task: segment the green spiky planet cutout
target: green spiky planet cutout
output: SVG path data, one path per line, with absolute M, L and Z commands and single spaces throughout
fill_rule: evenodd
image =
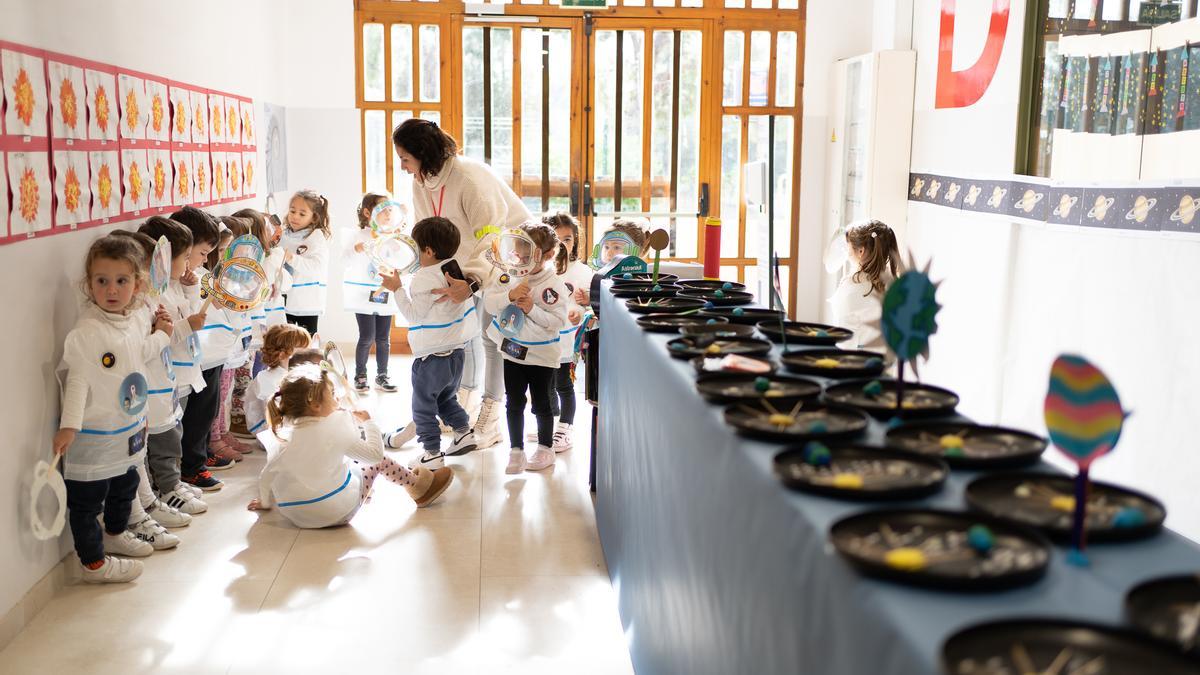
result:
M 918 356 L 929 359 L 929 339 L 937 330 L 936 317 L 941 307 L 936 301 L 937 283 L 932 282 L 928 275 L 930 264 L 918 271 L 910 253 L 908 271 L 900 275 L 888 288 L 883 297 L 880 324 L 881 331 L 887 344 L 900 361 L 910 363 L 916 370 L 916 360 Z

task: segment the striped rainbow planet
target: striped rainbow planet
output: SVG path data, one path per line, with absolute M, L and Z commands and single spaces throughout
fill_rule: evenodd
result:
M 1051 440 L 1058 449 L 1072 458 L 1080 467 L 1085 468 L 1097 458 L 1111 451 L 1118 442 L 1126 415 L 1122 407 L 1116 390 L 1103 372 L 1082 357 L 1062 354 L 1055 360 L 1050 373 L 1049 390 L 1045 400 L 1044 415 Z

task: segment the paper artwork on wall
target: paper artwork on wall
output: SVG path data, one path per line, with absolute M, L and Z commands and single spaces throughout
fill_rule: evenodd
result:
M 198 144 L 205 144 L 209 143 L 209 116 L 207 104 L 207 95 L 193 91 L 190 95 L 192 114 L 191 116 L 192 142 Z
M 85 78 L 87 90 L 88 128 L 88 139 L 100 141 L 115 141 L 118 137 L 117 88 L 115 75 L 109 73 L 85 68 Z
M 39 232 L 50 228 L 52 223 L 51 202 L 51 193 L 53 188 L 50 178 L 48 152 L 13 152 L 6 155 L 7 165 L 8 187 L 12 200 L 9 224 L 9 235 L 16 235 Z
M 141 140 L 146 138 L 146 130 L 148 114 L 146 99 L 145 84 L 142 79 L 123 73 L 117 75 L 119 92 L 120 127 L 120 134 L 123 139 Z
M 225 115 L 225 120 L 226 142 L 232 144 L 242 144 L 241 125 L 241 116 L 240 103 L 236 98 L 224 97 Z
M 0 237 L 6 236 L 8 231 L 9 209 L 7 184 L 8 186 L 5 153 L 0 152 Z
M 170 87 L 169 92 L 171 107 L 171 141 L 182 143 L 190 143 L 192 138 L 192 129 L 191 120 L 192 116 L 190 91 L 175 87 Z
M 265 192 L 272 193 L 287 190 L 288 182 L 287 162 L 286 107 L 264 103 L 264 124 L 266 129 L 262 144 L 264 151 Z
M 58 226 L 77 224 L 90 220 L 90 206 L 91 194 L 87 152 L 56 150 L 53 155 L 55 200 L 57 204 L 55 220 Z
M 165 149 L 154 149 L 147 152 L 147 163 L 150 180 L 150 188 L 148 196 L 149 206 L 155 208 L 170 206 L 173 202 L 172 195 L 173 184 L 172 177 L 172 163 L 170 151 Z
M 256 165 L 257 153 L 253 151 L 242 153 L 242 172 L 243 194 L 246 196 L 252 196 L 257 193 L 256 184 Z
M 121 150 L 121 163 L 124 193 L 122 203 L 123 212 L 137 214 L 149 208 L 150 176 L 147 165 L 147 154 L 145 149 Z
M 226 163 L 228 178 L 227 191 L 230 198 L 240 198 L 243 194 L 242 180 L 243 182 L 241 153 L 237 152 L 231 152 L 226 154 Z
M 171 140 L 170 117 L 170 109 L 167 86 L 164 82 L 148 80 L 145 83 L 146 97 L 148 101 L 148 115 L 146 135 L 149 140 L 166 142 Z
M 205 151 L 194 151 L 192 155 L 193 185 L 193 202 L 199 204 L 211 202 L 211 183 L 210 178 L 211 174 L 209 153 Z
M 86 89 L 84 82 L 84 70 L 80 67 L 49 60 L 48 65 L 50 84 L 51 127 L 53 137 L 61 139 L 85 139 L 87 135 L 87 106 L 85 101 Z
M 1115 133 L 1121 135 L 1142 133 L 1145 107 L 1147 54 L 1143 52 L 1123 56 L 1120 60 L 1121 65 L 1120 86 Z
M 1089 132 L 1109 135 L 1113 132 L 1113 128 L 1116 91 L 1116 78 L 1119 73 L 1119 57 L 1109 57 L 1103 56 L 1091 60 L 1092 66 L 1095 70 L 1095 79 L 1089 107 L 1091 112 L 1088 128 Z
M 92 194 L 92 220 L 98 220 L 119 216 L 121 209 L 119 162 L 119 156 L 117 151 L 95 151 L 89 153 L 90 190 Z
M 6 104 L 4 119 L 4 130 L 8 135 L 42 137 L 47 136 L 47 95 L 44 63 L 42 58 L 6 49 L 0 51 L 0 67 L 3 71 L 4 97 Z
M 207 97 L 207 104 L 209 112 L 209 142 L 213 144 L 217 144 L 226 142 L 226 137 L 224 117 L 224 97 L 210 93 Z
M 192 152 L 176 152 L 171 155 L 174 166 L 173 187 L 173 203 L 179 207 L 193 203 L 193 187 L 194 175 L 192 165 Z
M 227 174 L 225 162 L 226 153 L 222 152 L 213 152 L 210 154 L 211 160 L 211 182 L 212 186 L 211 199 L 215 202 L 227 199 Z
M 256 138 L 255 134 L 256 128 L 254 105 L 252 101 L 239 101 L 242 123 L 242 141 L 244 145 L 251 146 L 256 145 Z M 1197 57 L 1200 58 L 1200 50 L 1197 50 Z M 1197 76 L 1200 77 L 1200 70 L 1197 70 Z

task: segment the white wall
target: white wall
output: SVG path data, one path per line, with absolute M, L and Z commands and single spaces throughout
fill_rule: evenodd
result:
M 142 0 L 97 3 L 80 0 L 0 0 L 0 39 L 79 56 L 288 106 L 290 187 L 311 186 L 330 197 L 335 227 L 350 224 L 361 181 L 358 121 L 354 111 L 353 6 L 350 0 L 210 0 L 202 3 L 167 3 Z M 4 428 L 10 445 L 0 456 L 0 494 L 9 495 L 0 505 L 0 595 L 0 615 L 4 614 L 71 548 L 69 532 L 58 542 L 36 542 L 29 533 L 27 503 L 33 466 L 39 458 L 49 458 L 50 439 L 58 419 L 58 388 L 52 373 L 61 355 L 62 340 L 76 319 L 72 286 L 82 274 L 81 261 L 87 246 L 103 232 L 98 228 L 0 247 L 0 275 L 7 315 L 19 321 L 19 327 L 0 333 L 0 353 L 8 355 L 6 380 L 23 384 L 0 391 L 0 428 Z M 353 318 L 326 322 L 333 339 L 353 339 Z M 219 215 L 247 206 L 263 207 L 264 194 L 257 199 L 212 208 Z M 340 315 L 340 271 L 331 285 L 331 310 Z

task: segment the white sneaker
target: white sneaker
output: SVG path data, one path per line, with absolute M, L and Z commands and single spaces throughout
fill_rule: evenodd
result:
M 434 453 L 424 452 L 408 464 L 409 469 L 414 470 L 419 467 L 423 467 L 431 471 L 444 467 L 444 462 L 445 454 L 440 452 Z
M 179 545 L 180 540 L 177 536 L 170 533 L 159 523 L 149 516 L 141 521 L 128 527 L 127 531 L 139 540 L 150 545 L 155 551 L 173 548 Z
M 82 573 L 82 581 L 89 583 L 123 583 L 131 581 L 139 577 L 144 569 L 141 561 L 123 559 L 105 555 L 104 563 L 100 568 L 93 570 L 81 565 Z
M 499 428 L 499 417 L 501 410 L 501 402 L 485 397 L 480 407 L 480 413 L 473 427 L 475 434 L 478 449 L 487 449 L 499 443 L 502 439 Z
M 557 426 L 553 438 L 553 443 L 552 448 L 556 454 L 572 449 L 573 445 L 573 440 L 572 425 L 560 422 Z
M 193 516 L 206 512 L 208 508 L 207 504 L 193 494 L 193 487 L 180 483 L 174 490 L 163 495 L 163 499 L 166 505 L 177 510 L 183 514 Z
M 531 471 L 540 471 L 552 467 L 555 462 L 555 453 L 548 447 L 539 445 L 528 461 L 526 468 Z
M 146 510 L 147 514 L 159 524 L 165 528 L 179 528 L 189 526 L 192 519 L 190 515 L 164 503 L 160 500 L 156 500 L 150 509 Z
M 181 482 L 175 488 L 177 492 L 181 486 L 196 499 L 201 499 L 205 493 L 201 488 Z
M 384 435 L 384 441 L 387 448 L 392 449 L 399 449 L 416 438 L 416 424 L 411 422 L 392 433 Z
M 105 531 L 103 535 L 103 547 L 106 552 L 112 554 L 131 557 L 146 557 L 152 554 L 154 550 L 152 545 L 136 537 L 131 530 L 127 529 L 119 535 L 111 535 Z
M 469 430 L 467 432 L 456 436 L 448 450 L 444 451 L 446 456 L 458 456 L 477 450 L 477 444 L 474 432 Z
M 526 469 L 526 457 L 523 449 L 513 447 L 510 451 L 509 461 L 505 471 L 506 474 L 520 474 Z

